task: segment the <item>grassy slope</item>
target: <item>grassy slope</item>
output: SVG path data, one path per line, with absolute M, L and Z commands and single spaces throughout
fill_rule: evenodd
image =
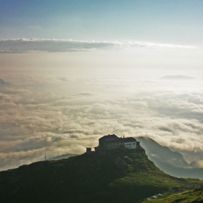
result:
M 203 189 L 197 189 L 195 190 L 190 190 L 178 193 L 176 193 L 168 195 L 163 196 L 153 200 L 145 201 L 145 203 L 177 203 L 198 203 L 203 202 Z

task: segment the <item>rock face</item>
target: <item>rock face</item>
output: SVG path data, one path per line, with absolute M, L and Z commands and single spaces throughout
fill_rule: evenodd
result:
M 175 190 L 189 185 L 190 183 L 185 180 L 172 177 L 159 170 L 147 157 L 142 147 L 136 147 L 135 149 L 119 148 L 108 150 L 104 150 L 103 152 L 97 151 L 93 153 L 88 153 L 62 160 L 48 161 L 35 163 L 27 166 L 23 166 L 17 169 L 6 171 L 0 173 L 0 202 L 31 203 L 42 203 L 46 202 L 51 203 L 104 203 L 110 203 L 140 202 L 145 198 L 152 195 L 170 190 Z

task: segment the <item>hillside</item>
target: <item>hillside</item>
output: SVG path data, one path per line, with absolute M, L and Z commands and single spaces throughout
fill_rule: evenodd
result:
M 132 150 L 126 149 L 116 149 L 104 152 L 94 152 L 77 156 L 62 160 L 48 161 L 35 163 L 27 166 L 23 166 L 17 169 L 6 171 L 0 173 L 0 202 L 31 203 L 39 203 L 43 202 L 56 203 L 63 203 L 67 202 L 74 203 L 87 203 L 114 202 L 118 203 L 131 202 L 135 203 L 141 201 L 147 197 L 159 193 L 163 193 L 169 191 L 176 191 L 182 188 L 195 186 L 187 180 L 175 178 L 165 174 L 157 168 L 155 166 L 147 157 L 142 147 L 140 147 Z
M 155 165 L 163 171 L 173 176 L 185 178 L 195 178 L 202 179 L 203 181 L 203 169 L 201 168 L 196 168 L 187 163 L 184 158 L 182 154 L 176 151 L 171 150 L 170 148 L 161 145 L 152 139 L 147 137 L 137 137 L 139 138 L 135 138 L 140 141 L 143 148 L 145 149 L 146 153 L 150 160 L 152 160 Z

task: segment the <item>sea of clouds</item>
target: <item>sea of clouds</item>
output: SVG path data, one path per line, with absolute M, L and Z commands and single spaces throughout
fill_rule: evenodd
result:
M 171 74 L 155 74 L 154 77 L 148 77 L 145 73 L 141 73 L 139 68 L 135 70 L 131 67 L 120 67 L 120 69 L 103 68 L 99 70 L 95 67 L 87 68 L 87 66 L 74 67 L 73 63 L 68 63 L 62 68 L 54 64 L 53 68 L 54 55 L 32 54 L 17 54 L 12 55 L 4 53 L 0 57 L 0 155 L 0 170 L 14 167 L 35 161 L 43 160 L 46 152 L 46 157 L 50 158 L 64 154 L 79 154 L 85 152 L 85 147 L 93 147 L 97 145 L 98 138 L 106 134 L 116 133 L 121 136 L 148 136 L 154 139 L 161 144 L 168 146 L 183 153 L 188 162 L 193 162 L 194 166 L 202 167 L 203 153 L 203 91 L 202 93 L 203 82 L 201 74 L 189 74 L 191 70 L 179 71 L 177 75 L 175 71 L 164 71 Z M 45 59 L 50 66 L 43 67 L 39 65 Z M 106 58 L 102 52 L 101 61 Z M 74 52 L 77 60 L 81 60 Z M 91 52 L 87 54 L 91 57 Z M 69 57 L 68 54 L 63 57 Z M 34 62 L 31 62 L 30 56 Z

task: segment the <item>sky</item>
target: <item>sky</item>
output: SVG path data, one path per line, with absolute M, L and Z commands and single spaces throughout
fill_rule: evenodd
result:
M 169 147 L 182 153 L 186 161 L 194 166 L 203 168 L 203 40 L 203 1 L 199 0 L 108 0 L 99 1 L 87 0 L 28 0 L 0 0 L 0 171 L 44 159 L 45 151 L 48 158 L 66 154 L 79 154 L 85 152 L 85 147 L 95 147 L 98 143 L 98 138 L 106 134 L 116 133 L 121 136 L 146 136 L 152 138 L 161 144 Z
M 120 0 L 105 0 L 101 1 L 87 0 L 32 0 L 28 1 L 24 0 L 0 0 L 0 25 L 1 29 L 0 34 L 0 39 L 23 38 L 49 38 L 86 40 L 140 40 L 167 43 L 174 43 L 203 45 L 203 25 L 202 21 L 203 15 L 202 11 L 203 3 L 201 0 L 128 0 L 124 1 Z

